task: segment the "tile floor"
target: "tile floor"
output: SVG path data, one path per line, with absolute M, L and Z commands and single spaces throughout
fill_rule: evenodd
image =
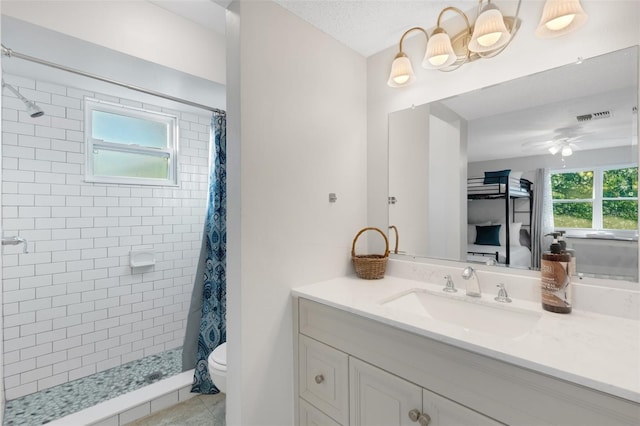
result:
M 198 395 L 186 401 L 132 422 L 127 426 L 225 426 L 225 416 L 226 410 L 225 395 L 220 393 L 213 395 Z
M 41 425 L 96 404 L 177 374 L 181 372 L 182 362 L 182 349 L 178 348 L 147 357 L 89 376 L 12 400 L 6 402 L 4 416 L 4 426 L 30 426 Z

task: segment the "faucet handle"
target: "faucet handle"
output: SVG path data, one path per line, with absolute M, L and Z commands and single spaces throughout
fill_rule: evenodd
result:
M 443 277 L 447 280 L 445 288 L 443 288 L 443 290 L 444 292 L 453 293 L 457 292 L 457 290 L 453 281 L 451 275 L 448 274 Z
M 499 289 L 497 297 L 494 298 L 496 301 L 504 303 L 511 303 L 512 301 L 513 300 L 508 297 L 508 294 L 504 284 L 500 282 L 497 286 Z

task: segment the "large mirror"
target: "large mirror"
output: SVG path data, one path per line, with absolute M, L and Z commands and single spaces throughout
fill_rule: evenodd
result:
M 553 237 L 545 235 L 561 231 L 568 247 L 575 250 L 578 273 L 588 276 L 638 281 L 638 169 L 637 158 L 638 47 L 636 46 L 450 98 L 392 113 L 389 118 L 389 233 L 392 250 L 397 240 L 397 254 L 490 264 L 499 267 L 539 269 L 541 252 L 548 249 Z

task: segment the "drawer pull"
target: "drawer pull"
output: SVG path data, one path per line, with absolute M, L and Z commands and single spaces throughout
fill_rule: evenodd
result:
M 418 409 L 414 409 L 409 412 L 409 417 L 411 421 L 419 423 L 420 426 L 428 426 L 431 420 L 430 416 L 429 415 L 425 413 L 421 413 Z
M 316 384 L 321 384 L 324 380 L 324 376 L 321 374 L 319 374 L 315 376 L 315 380 Z

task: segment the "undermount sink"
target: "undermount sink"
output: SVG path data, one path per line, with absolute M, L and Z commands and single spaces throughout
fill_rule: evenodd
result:
M 542 314 L 509 306 L 499 306 L 498 302 L 490 303 L 475 299 L 471 300 L 465 296 L 451 296 L 422 289 L 413 289 L 393 296 L 381 302 L 382 306 L 400 310 L 404 312 L 424 316 L 439 321 L 457 325 L 466 330 L 472 330 L 509 338 L 514 338 L 525 334 L 534 328 Z

